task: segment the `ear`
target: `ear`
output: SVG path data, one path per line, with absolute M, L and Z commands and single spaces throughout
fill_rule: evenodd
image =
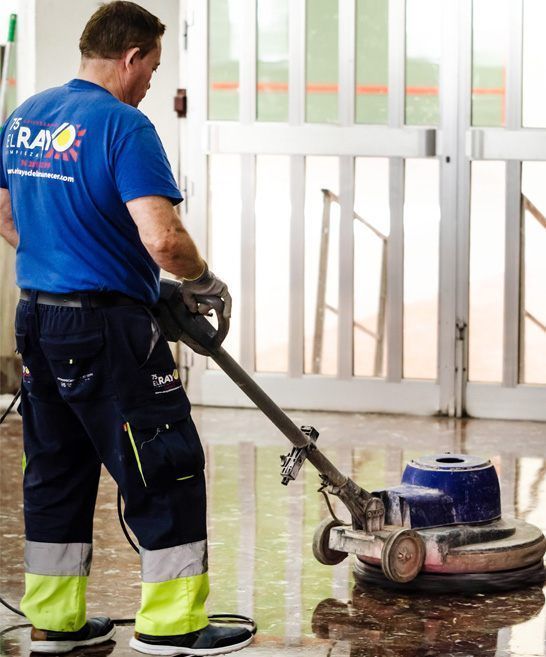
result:
M 140 52 L 140 47 L 134 47 L 128 50 L 127 50 L 123 57 L 123 60 L 125 68 L 128 69 L 134 64 L 134 61 Z

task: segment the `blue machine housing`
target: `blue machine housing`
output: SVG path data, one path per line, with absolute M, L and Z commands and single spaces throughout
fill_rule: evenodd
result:
M 411 461 L 405 468 L 401 485 L 372 493 L 382 499 L 385 507 L 385 523 L 410 527 L 415 529 L 460 524 L 469 524 L 489 522 L 501 517 L 501 505 L 499 481 L 494 467 L 489 460 L 469 455 L 445 453 L 425 456 Z

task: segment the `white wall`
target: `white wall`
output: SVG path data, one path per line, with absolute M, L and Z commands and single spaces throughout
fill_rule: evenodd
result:
M 19 103 L 32 94 L 35 90 L 35 0 L 0 0 L 0 43 L 4 44 L 7 39 L 9 17 L 11 13 L 16 13 L 18 18 L 16 36 L 17 82 L 17 98 Z
M 76 76 L 79 64 L 78 41 L 86 22 L 99 5 L 97 0 L 9 0 L 0 0 L 0 42 L 6 41 L 9 13 L 18 13 L 17 48 L 17 81 L 19 102 L 36 92 L 62 84 Z M 179 81 L 179 0 L 136 0 L 144 7 L 158 16 L 167 27 L 163 42 L 162 64 L 154 77 L 151 89 L 140 108 L 152 121 L 157 128 L 176 176 L 179 164 L 178 145 L 179 122 L 173 108 L 173 100 Z

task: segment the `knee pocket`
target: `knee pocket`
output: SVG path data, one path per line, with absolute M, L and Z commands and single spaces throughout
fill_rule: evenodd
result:
M 128 417 L 126 428 L 140 474 L 145 486 L 153 489 L 170 487 L 176 483 L 190 478 L 204 469 L 205 462 L 204 451 L 198 434 L 191 417 L 151 427 L 144 427 L 138 417 Z

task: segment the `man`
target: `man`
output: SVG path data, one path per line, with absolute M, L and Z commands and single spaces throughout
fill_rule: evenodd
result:
M 20 606 L 33 625 L 30 648 L 36 652 L 57 653 L 110 640 L 115 631 L 110 618 L 86 619 L 85 592 L 91 562 L 93 512 L 102 462 L 119 485 L 125 504 L 125 517 L 141 545 L 142 600 L 130 646 L 141 652 L 158 655 L 207 655 L 239 649 L 251 642 L 252 634 L 244 628 L 210 625 L 204 606 L 208 593 L 205 505 L 204 455 L 171 352 L 149 309 L 158 299 L 160 267 L 183 279 L 185 301 L 194 312 L 198 307 L 197 295 L 222 297 L 227 317 L 232 303 L 226 285 L 211 273 L 173 208 L 182 199 L 153 124 L 137 109 L 160 62 L 163 23 L 135 3 L 117 1 L 101 6 L 87 23 L 80 40 L 82 60 L 78 77 L 61 87 L 45 91 L 24 102 L 8 119 L 0 139 L 0 233 L 17 250 L 16 268 L 21 297 L 16 316 L 16 342 L 23 361 L 22 403 L 25 465 L 25 594 Z

